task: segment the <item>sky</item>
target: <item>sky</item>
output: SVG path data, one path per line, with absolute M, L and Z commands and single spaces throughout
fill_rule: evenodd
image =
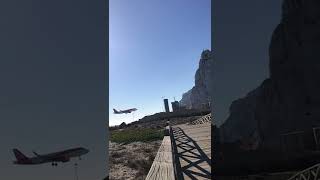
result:
M 40 180 L 67 180 L 74 179 L 74 162 L 79 162 L 79 179 L 101 180 L 106 174 L 106 107 L 107 86 L 106 69 L 107 28 L 106 5 L 104 1 L 79 0 L 75 2 L 66 0 L 33 0 L 29 1 L 5 0 L 0 2 L 0 50 L 0 80 L 1 84 L 0 93 L 0 140 L 1 144 L 0 153 L 0 179 L 17 180 L 25 179 Z M 13 164 L 14 156 L 11 150 L 17 148 L 30 157 L 33 151 L 43 154 L 80 146 L 87 148 L 91 151 L 79 161 L 75 159 L 68 163 L 60 164 L 56 167 L 46 164 L 31 166 L 21 166 Z
M 181 99 L 183 93 L 191 89 L 194 84 L 194 77 L 199 61 L 201 53 L 204 49 L 211 49 L 211 7 L 210 0 L 202 0 L 198 1 L 192 0 L 111 0 L 109 2 L 109 98 L 109 125 L 118 125 L 123 122 L 128 123 L 158 112 L 163 111 L 163 97 L 168 98 L 170 102 Z M 113 108 L 122 110 L 130 108 L 137 108 L 138 110 L 132 114 L 117 115 L 113 114 Z
M 229 107 L 234 100 L 244 97 L 249 92 L 258 87 L 269 75 L 269 60 L 268 49 L 273 31 L 280 22 L 281 16 L 281 5 L 282 1 L 276 0 L 243 0 L 239 1 L 229 0 L 214 1 L 212 12 L 213 14 L 213 52 L 214 56 L 213 85 L 212 93 L 213 101 L 213 111 L 216 123 L 219 125 L 226 120 L 229 114 Z

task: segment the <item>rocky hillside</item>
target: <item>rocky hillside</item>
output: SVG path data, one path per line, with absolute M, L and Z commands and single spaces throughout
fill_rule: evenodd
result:
M 320 56 L 320 2 L 317 0 L 284 0 L 282 10 L 282 19 L 280 23 L 273 32 L 269 49 L 269 58 L 270 77 L 262 83 L 259 87 L 252 91 L 244 98 L 234 101 L 230 108 L 230 116 L 220 128 L 220 136 L 222 141 L 227 142 L 233 142 L 238 140 L 245 141 L 253 141 L 261 147 L 280 147 L 281 134 L 297 131 L 311 131 L 313 127 L 320 126 L 320 66 L 319 62 Z
M 210 71 L 212 68 L 212 58 L 211 51 L 209 50 L 204 50 L 201 55 L 201 57 L 199 63 L 199 67 L 196 72 L 195 77 L 195 83 L 194 87 L 187 92 L 183 94 L 182 98 L 180 101 L 180 105 L 185 106 L 189 109 L 193 108 L 194 109 L 200 109 L 202 106 L 202 104 L 207 104 L 209 100 L 208 88 L 208 84 L 210 76 Z

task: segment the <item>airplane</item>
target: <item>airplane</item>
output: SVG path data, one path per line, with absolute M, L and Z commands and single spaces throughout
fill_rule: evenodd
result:
M 113 108 L 114 114 L 121 114 L 126 113 L 124 114 L 130 113 L 137 110 L 136 108 L 131 108 L 133 109 L 122 110 L 116 111 L 118 110 L 114 109 Z
M 57 166 L 57 162 L 62 162 L 64 163 L 70 161 L 70 158 L 75 157 L 79 157 L 80 160 L 81 158 L 80 156 L 88 153 L 89 151 L 90 150 L 80 147 L 79 148 L 75 148 L 69 149 L 62 151 L 47 154 L 39 155 L 38 153 L 34 152 L 35 156 L 30 158 L 26 156 L 17 149 L 13 149 L 13 152 L 16 158 L 16 161 L 12 162 L 15 164 L 24 165 L 33 165 L 47 163 L 52 163 L 52 166 Z

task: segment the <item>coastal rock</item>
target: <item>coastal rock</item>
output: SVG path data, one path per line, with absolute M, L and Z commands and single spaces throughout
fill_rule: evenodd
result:
M 281 22 L 274 30 L 269 48 L 269 54 L 270 60 L 269 64 L 270 72 L 270 77 L 262 83 L 259 87 L 252 91 L 244 98 L 234 101 L 230 108 L 230 115 L 220 129 L 221 142 L 233 142 L 239 140 L 248 139 L 254 136 L 261 146 L 270 147 L 280 147 L 281 143 L 281 135 L 285 133 L 300 131 L 306 132 L 312 130 L 312 127 L 320 127 L 320 65 L 319 61 L 320 57 L 320 2 L 315 0 L 284 0 L 282 10 L 282 18 Z
M 196 72 L 195 75 L 195 83 L 194 87 L 185 93 L 183 95 L 181 100 L 180 101 L 180 105 L 184 106 L 188 109 L 201 109 L 203 106 L 203 104 L 208 104 L 209 101 L 208 84 L 211 73 L 210 71 L 212 68 L 212 55 L 210 50 L 204 50 L 201 55 L 201 57 L 199 63 L 199 67 Z

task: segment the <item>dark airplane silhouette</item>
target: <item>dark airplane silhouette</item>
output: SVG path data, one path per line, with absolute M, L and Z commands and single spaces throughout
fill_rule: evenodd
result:
M 57 162 L 66 162 L 70 161 L 70 158 L 75 157 L 79 157 L 80 159 L 80 156 L 85 154 L 89 152 L 90 151 L 86 149 L 81 147 L 79 148 L 75 148 L 62 151 L 56 152 L 53 153 L 40 155 L 35 152 L 32 152 L 36 155 L 35 156 L 30 158 L 26 156 L 17 149 L 13 149 L 14 154 L 16 158 L 16 161 L 14 161 L 14 164 L 25 165 L 32 165 L 52 162 L 52 166 L 57 166 Z
M 122 110 L 116 111 L 118 110 L 114 109 L 113 108 L 114 114 L 121 114 L 126 113 L 124 114 L 130 113 L 137 110 L 136 108 L 131 108 L 133 109 Z

